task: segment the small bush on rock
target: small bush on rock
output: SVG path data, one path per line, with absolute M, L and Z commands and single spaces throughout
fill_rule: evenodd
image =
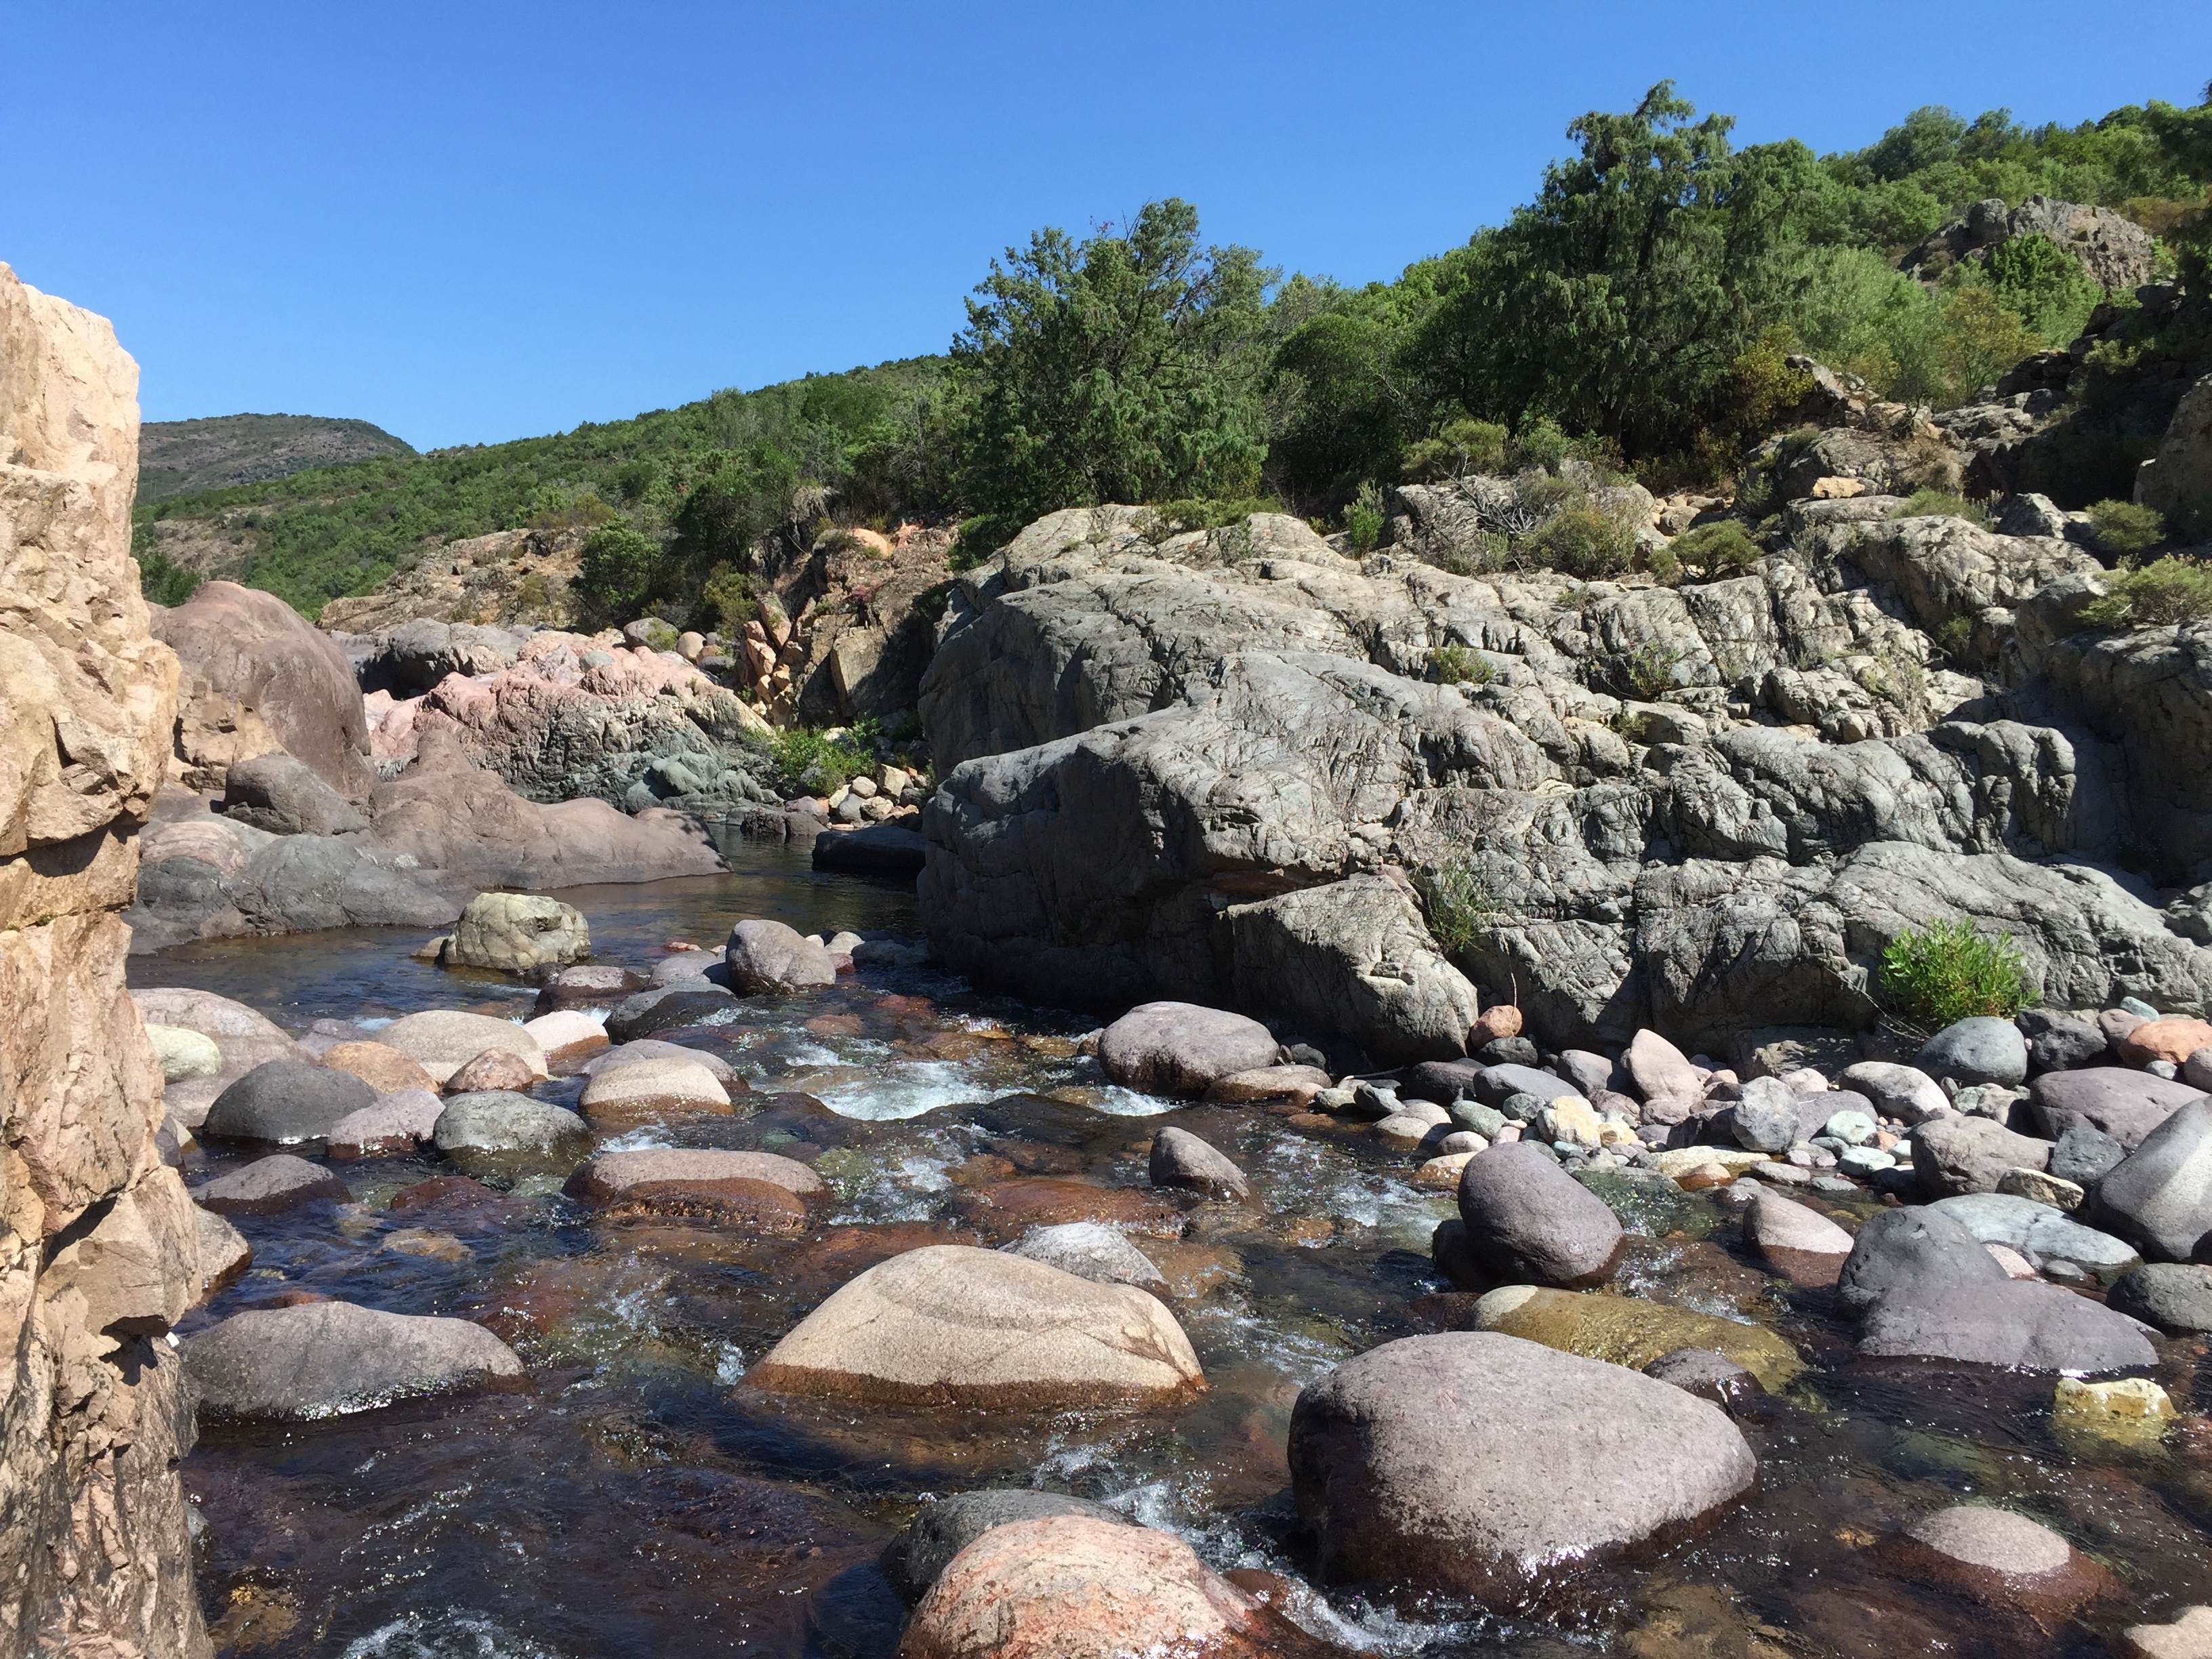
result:
M 1473 945 L 1486 919 L 1498 914 L 1499 908 L 1483 873 L 1462 860 L 1452 860 L 1432 869 L 1419 872 L 1414 878 L 1431 935 L 1447 958 L 1459 955 Z
M 1446 646 L 1432 648 L 1427 655 L 1431 675 L 1438 684 L 1485 685 L 1495 677 L 1496 665 L 1479 651 L 1462 646 Z
M 1561 508 L 1528 539 L 1527 549 L 1531 560 L 1540 567 L 1553 568 L 1585 580 L 1616 575 L 1629 569 L 1637 551 L 1634 533 L 1630 528 L 1594 507 L 1571 506 Z
M 778 775 L 789 784 L 810 792 L 830 794 L 848 783 L 855 776 L 873 769 L 873 757 L 851 741 L 838 742 L 817 731 L 795 726 L 776 734 L 772 753 Z
M 1694 526 L 1672 543 L 1671 550 L 1682 563 L 1698 568 L 1709 576 L 1742 574 L 1755 568 L 1764 551 L 1740 522 L 1731 519 Z
M 2081 625 L 2095 627 L 2148 627 L 2193 623 L 2212 617 L 2212 569 L 2193 560 L 2169 556 L 2141 568 L 2115 572 L 2108 579 L 2108 593 L 2084 606 L 2078 614 Z
M 2166 528 L 2162 516 L 2156 510 L 2132 502 L 2110 499 L 2095 502 L 2087 509 L 2092 528 L 2104 547 L 2121 555 L 2134 555 L 2151 550 L 2166 538 Z
M 1969 921 L 1932 921 L 1924 931 L 1900 933 L 1884 951 L 1879 984 L 1884 996 L 1897 1012 L 1942 1027 L 1976 1015 L 2011 1019 L 2027 1004 L 2031 994 L 2018 948 L 2009 939 L 1984 937 Z
M 1406 476 L 1412 482 L 1431 482 L 1473 474 L 1496 474 L 1504 471 L 1510 450 L 1510 434 L 1505 425 L 1464 417 L 1449 422 L 1434 434 L 1413 445 L 1407 453 Z
M 1897 520 L 1928 516 L 1946 516 L 1961 519 L 1982 529 L 1988 526 L 1987 512 L 1979 505 L 1958 495 L 1933 489 L 1921 488 L 1892 511 L 1891 517 Z
M 1362 484 L 1346 510 L 1345 526 L 1354 549 L 1363 554 L 1371 551 L 1377 545 L 1387 520 L 1380 492 L 1371 481 Z

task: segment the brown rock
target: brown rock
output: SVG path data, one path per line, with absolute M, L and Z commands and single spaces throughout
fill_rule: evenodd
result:
M 580 1166 L 569 1179 L 567 1192 L 583 1201 L 602 1205 L 616 1203 L 641 1186 L 697 1184 L 740 1181 L 772 1185 L 796 1197 L 813 1196 L 826 1190 L 820 1178 L 803 1163 L 775 1154 L 740 1151 L 655 1148 L 601 1152 Z
M 362 1079 L 380 1095 L 418 1089 L 434 1092 L 438 1086 L 428 1071 L 405 1053 L 379 1042 L 349 1042 L 335 1044 L 324 1054 L 322 1063 L 329 1068 L 347 1072 Z
M 1489 1042 L 1520 1035 L 1522 1030 L 1522 1017 L 1518 1006 L 1510 1004 L 1497 1004 L 1485 1009 L 1478 1018 L 1468 1038 L 1468 1046 L 1471 1052 Z
M 1176 1655 L 1178 1659 L 1250 1659 L 1304 1648 L 1297 1633 L 1271 1618 L 1256 1601 L 1206 1567 L 1188 1545 L 1171 1534 L 1081 1515 L 1060 1515 L 993 1527 L 953 1558 L 917 1607 L 898 1651 L 899 1659 L 1091 1659 L 1107 1653 Z
M 1217 1079 L 1206 1090 L 1206 1099 L 1232 1103 L 1285 1098 L 1301 1106 L 1310 1102 L 1318 1092 L 1333 1085 L 1330 1074 L 1314 1066 L 1283 1065 L 1255 1068 Z
M 1923 1517 L 1891 1546 L 1892 1559 L 1903 1572 L 1990 1605 L 2042 1616 L 2062 1614 L 2118 1586 L 2107 1570 L 2075 1549 L 2060 1534 L 2019 1513 L 1990 1505 L 1960 1504 Z
M 507 1048 L 488 1048 L 455 1070 L 442 1086 L 445 1093 L 451 1095 L 495 1090 L 525 1092 L 538 1080 L 538 1072 L 521 1056 Z
M 9 1356 L 0 1429 L 0 1623 L 10 1651 L 36 1646 L 170 1659 L 208 1651 L 191 1583 L 185 1497 L 175 1470 L 191 1430 L 171 1350 L 155 1334 L 200 1293 L 197 1225 L 177 1176 L 158 1161 L 161 1073 L 123 985 L 129 932 L 115 914 L 132 900 L 138 866 L 137 836 L 165 775 L 174 720 L 175 659 L 151 637 L 131 551 L 130 513 L 137 472 L 137 370 L 105 321 L 27 287 L 0 264 L 0 1073 L 7 1099 L 0 1167 L 0 1351 Z M 69 1240 L 60 1237 L 105 1203 L 106 1213 Z
M 2190 1018 L 2167 1017 L 2136 1024 L 2117 1044 L 2119 1056 L 2125 1064 L 2140 1067 L 2156 1060 L 2166 1060 L 2179 1067 L 2197 1050 L 2212 1045 L 2212 1023 Z
M 540 1015 L 525 1023 L 524 1029 L 541 1046 L 550 1070 L 558 1074 L 575 1070 L 590 1056 L 611 1046 L 605 1024 L 570 1008 Z
M 975 1188 L 956 1198 L 953 1207 L 964 1219 L 1012 1238 L 1030 1227 L 1094 1220 L 1152 1237 L 1178 1237 L 1183 1231 L 1184 1217 L 1178 1207 L 1139 1188 L 1106 1188 L 1076 1180 L 1039 1177 L 1005 1182 Z

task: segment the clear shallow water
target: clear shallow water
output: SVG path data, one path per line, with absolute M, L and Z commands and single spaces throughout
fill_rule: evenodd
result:
M 189 1319 L 185 1331 L 299 1291 L 483 1321 L 513 1344 L 531 1368 L 526 1384 L 301 1424 L 207 1425 L 183 1474 L 210 1527 L 199 1578 L 210 1625 L 235 1652 L 386 1659 L 573 1659 L 601 1655 L 890 1656 L 902 1613 L 873 1561 L 924 1498 L 988 1484 L 1070 1490 L 1182 1534 L 1215 1565 L 1298 1572 L 1307 1561 L 1287 1495 L 1284 1443 L 1297 1389 L 1346 1358 L 1391 1338 L 1462 1324 L 1468 1305 L 1430 1269 L 1426 1239 L 1449 1200 L 1411 1187 L 1406 1159 L 1266 1109 L 1182 1107 L 1111 1088 L 1073 1048 L 1089 1019 L 980 997 L 939 975 L 865 973 L 814 997 L 750 1004 L 739 1022 L 684 1037 L 725 1056 L 755 1087 L 736 1115 L 633 1130 L 619 1144 L 761 1147 L 811 1163 L 832 1188 L 807 1237 L 763 1240 L 700 1224 L 600 1222 L 538 1181 L 504 1193 L 421 1184 L 453 1172 L 431 1158 L 335 1164 L 362 1208 L 239 1220 L 256 1250 L 252 1272 Z M 2212 1444 L 2184 1434 L 2155 1457 L 2077 1456 L 2051 1437 L 2049 1379 L 1850 1364 L 1824 1292 L 1790 1290 L 1735 1249 L 1735 1224 L 1704 1197 L 1651 1207 L 1623 1283 L 1642 1297 L 1776 1326 L 1816 1362 L 1806 1382 L 1741 1419 L 1763 1465 L 1761 1496 L 1698 1540 L 1650 1559 L 1589 1570 L 1510 1619 L 1430 1601 L 1389 1604 L 1339 1593 L 1318 1613 L 1353 1648 L 1376 1653 L 1687 1656 L 2100 1653 L 2114 1628 L 2212 1598 Z M 815 1407 L 749 1391 L 743 1372 L 821 1299 L 876 1260 L 933 1241 L 1000 1242 L 1088 1210 L 1121 1219 L 1162 1267 L 1211 1391 L 1170 1413 L 1069 1413 L 1042 1419 Z M 193 984 L 247 1002 L 295 1030 L 316 1017 L 386 1018 L 433 1006 L 526 1013 L 530 993 L 410 961 L 416 935 L 367 931 L 192 946 L 132 963 L 133 984 Z M 565 893 L 591 920 L 599 957 L 648 969 L 675 937 L 712 947 L 742 915 L 775 915 L 805 930 L 917 930 L 915 896 L 898 884 L 820 876 L 779 850 L 757 849 L 738 875 Z M 1926 1510 L 1961 1499 L 2008 1502 L 2057 1527 L 2118 1575 L 2124 1592 L 2076 1619 L 2040 1626 L 1916 1588 L 1893 1574 L 1879 1540 Z M 1163 1121 L 1202 1134 L 1253 1173 L 1256 1200 L 1237 1207 L 1151 1193 L 1144 1151 Z M 2172 1344 L 2161 1377 L 2187 1409 L 2212 1406 L 2196 1350 Z M 216 1152 L 193 1160 L 193 1182 L 240 1162 Z M 556 1079 L 539 1092 L 565 1102 L 580 1085 Z

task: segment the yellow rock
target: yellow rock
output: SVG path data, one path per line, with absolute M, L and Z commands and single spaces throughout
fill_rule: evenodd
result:
M 1422 1164 L 1414 1174 L 1413 1182 L 1416 1186 L 1426 1188 L 1455 1189 L 1465 1167 L 1477 1154 L 1473 1152 L 1443 1155 L 1431 1159 Z
M 1751 1371 L 1769 1391 L 1779 1391 L 1805 1368 L 1794 1347 L 1771 1330 L 1635 1297 L 1604 1292 L 1577 1292 L 1518 1285 L 1492 1291 L 1477 1302 L 1475 1317 L 1478 1328 L 1536 1341 L 1561 1351 L 1638 1370 L 1662 1355 L 1679 1348 L 1716 1349 Z
M 1684 1175 L 1709 1164 L 1719 1164 L 1736 1175 L 1770 1160 L 1767 1153 L 1716 1146 L 1695 1146 L 1660 1152 L 1654 1156 L 1652 1166 L 1672 1179 L 1679 1179 Z
M 2174 1420 L 2177 1413 L 2164 1388 L 2146 1377 L 2092 1382 L 2062 1377 L 2056 1387 L 2053 1427 L 2061 1439 L 2077 1443 L 2099 1442 L 2126 1446 L 2148 1446 L 2160 1442 Z

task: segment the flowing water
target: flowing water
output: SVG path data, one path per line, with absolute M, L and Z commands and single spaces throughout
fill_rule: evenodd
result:
M 1298 1575 L 1308 1564 L 1289 1497 L 1284 1439 L 1298 1388 L 1345 1358 L 1394 1337 L 1464 1326 L 1471 1300 L 1434 1273 L 1427 1239 L 1451 1202 L 1410 1184 L 1410 1163 L 1358 1134 L 1265 1108 L 1181 1107 L 1109 1086 L 1075 1045 L 1091 1021 L 981 995 L 937 973 L 866 969 L 819 994 L 748 1003 L 739 1023 L 682 1036 L 727 1059 L 754 1086 L 733 1115 L 629 1133 L 620 1144 L 761 1148 L 810 1162 L 833 1188 L 811 1235 L 766 1240 L 701 1224 L 600 1221 L 538 1180 L 504 1194 L 448 1184 L 434 1157 L 336 1164 L 358 1205 L 238 1221 L 255 1252 L 247 1276 L 190 1316 L 180 1334 L 301 1292 L 486 1322 L 523 1356 L 527 1382 L 302 1423 L 206 1424 L 182 1474 L 203 1516 L 198 1583 L 219 1644 L 265 1656 L 890 1656 L 904 1611 L 874 1564 L 883 1546 L 928 1497 L 992 1484 L 1072 1492 L 1182 1534 L 1214 1565 Z M 2212 1599 L 2212 1440 L 2190 1425 L 2153 1454 L 2071 1450 L 2053 1437 L 2049 1379 L 1853 1361 L 1825 1291 L 1794 1290 L 1743 1253 L 1723 1200 L 1621 1205 L 1640 1237 L 1622 1284 L 1641 1296 L 1781 1330 L 1814 1364 L 1787 1395 L 1739 1408 L 1763 1470 L 1760 1495 L 1698 1539 L 1650 1559 L 1589 1569 L 1507 1617 L 1438 1601 L 1331 1594 L 1302 1607 L 1300 1620 L 1350 1649 L 1384 1655 L 2100 1654 L 2115 1628 Z M 823 1297 L 873 1261 L 929 1242 L 1010 1243 L 1034 1224 L 1093 1216 L 1119 1221 L 1161 1266 L 1211 1386 L 1170 1413 L 938 1413 L 812 1407 L 748 1390 L 744 1370 Z M 192 985 L 244 1001 L 295 1031 L 319 1016 L 374 1023 L 434 1006 L 526 1017 L 532 992 L 413 961 L 414 936 L 366 931 L 194 945 L 133 962 L 134 985 Z M 806 931 L 920 931 L 910 886 L 817 874 L 781 849 L 738 849 L 737 874 L 564 893 L 590 920 L 599 957 L 648 969 L 676 938 L 712 946 L 744 915 L 775 916 Z M 1955 1601 L 1899 1577 L 1882 1541 L 1921 1512 L 1959 1500 L 2002 1501 L 2053 1525 L 2112 1570 L 2122 1588 L 2071 1619 L 2036 1622 Z M 1253 1173 L 1255 1200 L 1234 1206 L 1150 1190 L 1144 1152 L 1169 1121 L 1204 1136 Z M 2185 1411 L 2212 1408 L 2197 1347 L 2168 1343 L 2160 1376 Z M 217 1150 L 192 1158 L 194 1184 L 240 1162 Z M 568 1104 L 580 1082 L 557 1079 L 538 1092 Z

